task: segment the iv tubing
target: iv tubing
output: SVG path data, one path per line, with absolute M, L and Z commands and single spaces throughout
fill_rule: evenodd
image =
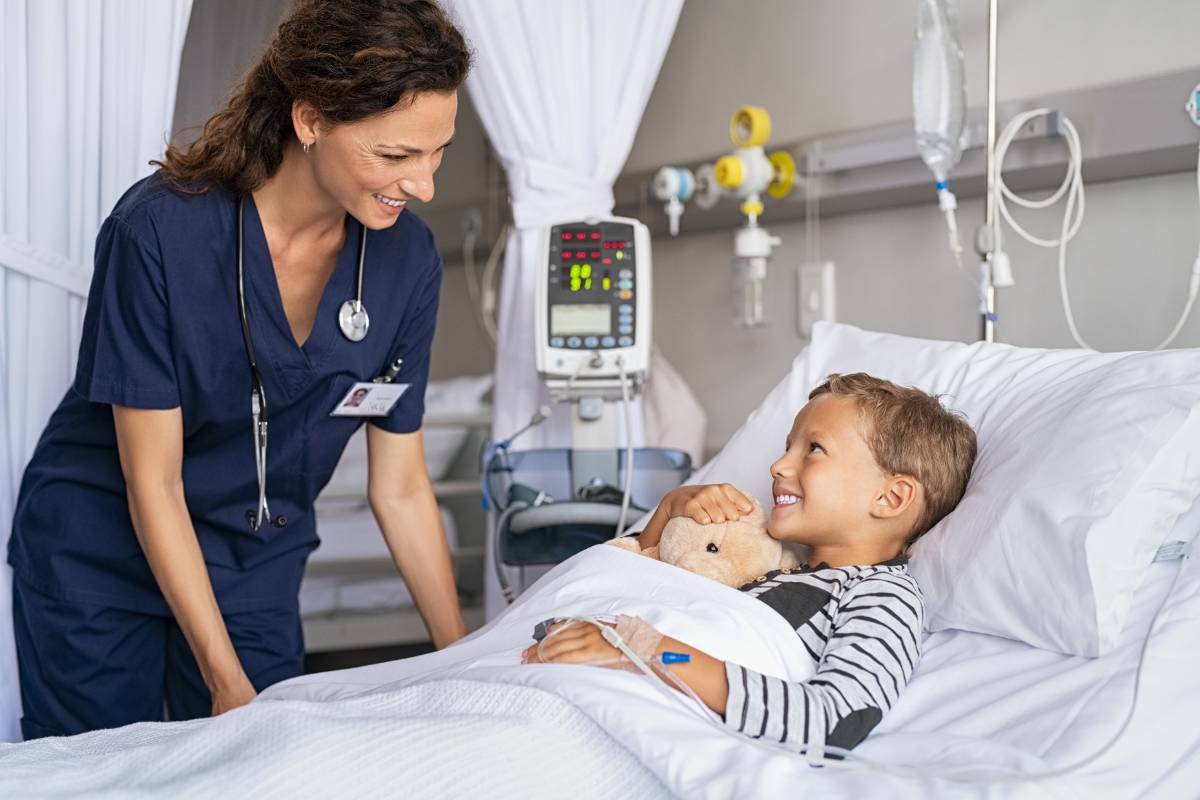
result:
M 629 385 L 629 380 L 624 367 L 624 356 L 618 356 L 616 363 L 620 374 L 620 378 L 626 438 L 625 478 L 621 509 L 614 537 L 619 537 L 624 531 L 631 498 L 631 491 L 634 468 L 633 434 L 631 424 Z

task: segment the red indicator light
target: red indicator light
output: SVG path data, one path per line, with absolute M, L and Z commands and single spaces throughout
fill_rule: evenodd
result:
M 603 264 L 608 265 L 613 263 L 612 259 L 607 257 L 606 257 L 601 260 L 602 265 Z
M 563 233 L 561 236 L 562 240 L 570 240 L 571 238 L 571 234 L 569 233 Z
M 570 252 L 565 251 L 563 252 L 562 252 L 561 256 L 564 261 L 569 260 L 571 256 Z
M 584 240 L 587 238 L 587 234 L 582 232 L 576 234 L 576 238 L 580 240 Z
M 600 253 L 599 251 L 596 251 L 592 252 L 591 256 L 594 260 L 600 257 Z
M 575 254 L 577 258 L 582 259 L 586 258 L 586 253 L 583 251 L 579 251 Z
M 598 240 L 601 238 L 601 234 L 598 232 L 593 232 L 590 237 L 594 240 Z

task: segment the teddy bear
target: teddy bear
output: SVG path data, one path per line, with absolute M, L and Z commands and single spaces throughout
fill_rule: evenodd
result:
M 732 587 L 740 587 L 771 570 L 794 569 L 800 564 L 794 552 L 767 532 L 764 511 L 755 499 L 751 513 L 739 520 L 703 525 L 687 517 L 676 517 L 667 522 L 658 546 L 641 549 L 636 537 L 628 536 L 611 540 L 609 544 L 674 565 Z

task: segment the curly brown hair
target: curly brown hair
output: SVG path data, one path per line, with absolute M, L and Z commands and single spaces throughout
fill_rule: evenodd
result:
M 913 529 L 905 542 L 907 548 L 953 509 L 964 495 L 977 453 L 976 433 L 962 416 L 943 407 L 938 397 L 914 388 L 904 387 L 864 373 L 835 374 L 810 393 L 810 400 L 826 393 L 854 398 L 867 427 L 864 437 L 878 465 L 888 473 L 911 475 L 923 486 L 924 502 Z
M 152 161 L 171 185 L 184 192 L 201 193 L 220 185 L 244 195 L 259 187 L 279 169 L 286 146 L 295 139 L 291 113 L 294 100 L 307 101 L 329 124 L 359 121 L 388 111 L 424 92 L 453 92 L 463 84 L 472 59 L 463 35 L 433 0 L 302 0 L 280 25 L 261 59 L 235 88 L 222 109 L 205 122 L 201 135 L 187 147 L 169 146 L 163 161 Z

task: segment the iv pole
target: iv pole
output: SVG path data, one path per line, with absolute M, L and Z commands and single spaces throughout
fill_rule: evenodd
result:
M 997 0 L 989 0 L 988 19 L 988 67 L 986 176 L 985 217 L 983 225 L 976 232 L 976 250 L 984 260 L 980 268 L 984 310 L 981 316 L 982 340 L 989 342 L 995 342 L 995 289 L 992 279 L 992 262 L 996 246 L 996 212 L 994 191 L 995 173 L 996 115 Z

